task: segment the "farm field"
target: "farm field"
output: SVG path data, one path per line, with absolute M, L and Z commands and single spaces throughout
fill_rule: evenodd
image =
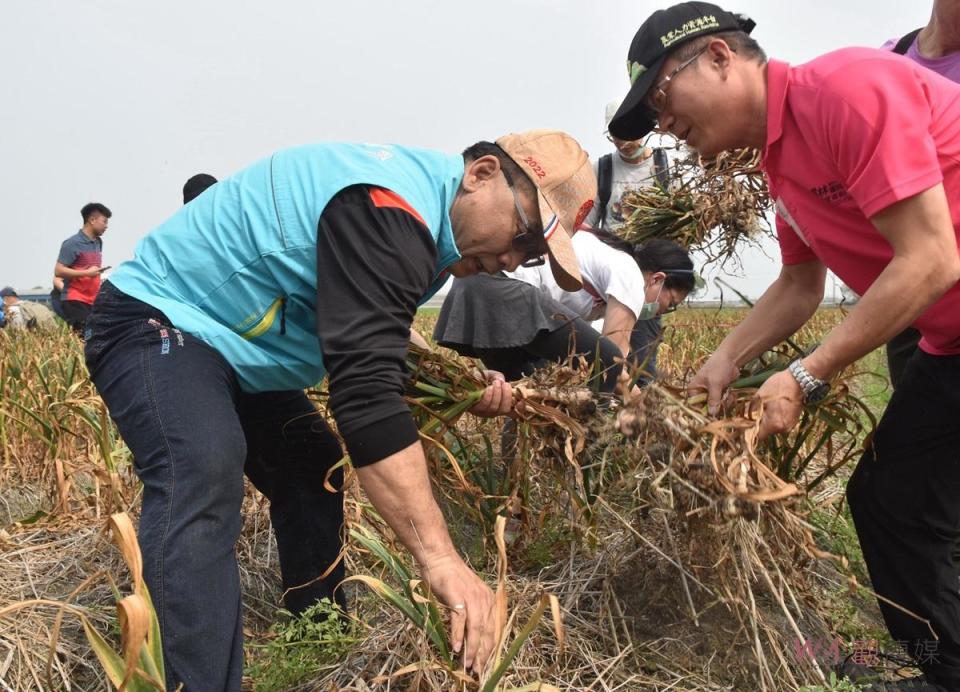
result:
M 472 365 L 448 353 L 414 358 L 418 382 L 430 382 L 432 396 L 409 390 L 427 446 L 435 491 L 459 548 L 499 591 L 504 617 L 496 660 L 482 680 L 464 675 L 447 646 L 444 613 L 417 582 L 408 557 L 362 495 L 354 475 L 346 473 L 346 553 L 350 607 L 347 614 L 320 603 L 309 618 L 293 619 L 280 610 L 280 574 L 266 501 L 251 487 L 247 488 L 238 552 L 245 606 L 246 688 L 253 690 L 737 690 L 856 690 L 829 675 L 838 656 L 866 641 L 888 647 L 843 498 L 844 482 L 889 394 L 883 355 L 876 351 L 845 373 L 829 406 L 805 416 L 803 430 L 769 443 L 755 443 L 744 414 L 752 389 L 743 389 L 726 421 L 709 421 L 698 404 L 685 401 L 678 389 L 746 311 L 682 308 L 667 318 L 659 359 L 663 382 L 627 408 L 590 405 L 581 397 L 586 376 L 567 367 L 556 367 L 524 385 L 528 411 L 505 434 L 501 423 L 464 416 L 446 426 L 435 414 L 466 391 Z M 106 690 L 114 688 L 89 644 L 87 627 L 121 650 L 116 594 L 129 595 L 136 584 L 107 527 L 110 516 L 121 511 L 137 521 L 139 491 L 130 456 L 87 377 L 79 341 L 69 332 L 15 334 L 6 330 L 0 341 L 0 690 Z M 793 341 L 809 348 L 843 318 L 840 308 L 821 309 Z M 436 311 L 424 310 L 414 326 L 427 337 Z M 783 355 L 771 354 L 750 375 L 786 362 Z M 310 393 L 324 414 L 326 397 L 322 386 Z

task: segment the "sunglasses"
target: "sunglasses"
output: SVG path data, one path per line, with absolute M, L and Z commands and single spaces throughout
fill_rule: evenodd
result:
M 512 238 L 512 247 L 523 254 L 524 259 L 519 265 L 527 268 L 545 265 L 545 256 L 548 251 L 547 243 L 544 237 L 542 228 L 533 227 L 521 205 L 519 197 L 510 175 L 505 168 L 501 168 L 508 187 L 511 191 L 520 221 L 521 230 Z

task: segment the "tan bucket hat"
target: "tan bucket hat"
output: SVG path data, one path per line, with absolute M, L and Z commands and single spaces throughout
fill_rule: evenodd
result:
M 537 188 L 539 209 L 552 272 L 559 286 L 568 291 L 577 291 L 583 286 L 577 260 L 570 238 L 580 225 L 592 207 L 597 194 L 597 183 L 589 157 L 576 140 L 564 132 L 553 130 L 533 130 L 502 136 L 496 142 L 524 171 Z

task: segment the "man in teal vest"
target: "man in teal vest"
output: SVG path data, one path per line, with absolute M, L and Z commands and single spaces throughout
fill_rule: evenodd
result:
M 340 444 L 302 391 L 329 376 L 330 408 L 367 497 L 413 555 L 428 586 L 452 611 L 452 640 L 468 668 L 481 669 L 495 643 L 492 591 L 457 554 L 431 490 L 417 430 L 403 396 L 407 342 L 414 313 L 448 278 L 548 261 L 559 283 L 570 290 L 579 287 L 579 273 L 569 237 L 591 207 L 597 188 L 587 155 L 571 137 L 555 131 L 534 131 L 476 144 L 458 156 L 388 145 L 320 144 L 282 151 L 212 186 L 139 242 L 134 259 L 119 266 L 104 286 L 87 323 L 86 356 L 91 376 L 132 452 L 144 489 L 140 534 L 145 574 L 161 623 L 168 686 L 197 690 L 240 689 L 242 666 L 240 586 L 234 547 L 239 534 L 244 472 L 270 500 L 287 607 L 298 613 L 323 596 L 340 601 L 342 495 L 324 489 L 342 485 Z M 474 413 L 500 416 L 512 409 L 512 390 L 501 378 L 494 378 Z

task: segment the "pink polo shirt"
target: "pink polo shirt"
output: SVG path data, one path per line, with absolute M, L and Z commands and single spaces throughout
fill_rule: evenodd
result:
M 893 249 L 868 219 L 883 209 L 943 182 L 960 247 L 960 86 L 903 57 L 873 48 L 849 48 L 832 52 L 796 68 L 771 59 L 767 67 L 767 138 L 763 163 L 777 210 L 777 230 L 784 264 L 796 264 L 818 259 L 858 293 L 863 295 L 893 257 Z M 960 284 L 955 285 L 916 320 L 914 325 L 923 335 L 919 348 L 933 355 L 960 354 Z

